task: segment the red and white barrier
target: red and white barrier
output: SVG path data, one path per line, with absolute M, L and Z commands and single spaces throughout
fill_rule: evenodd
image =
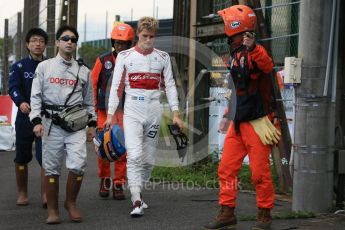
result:
M 13 102 L 9 95 L 0 95 L 0 116 L 7 116 L 8 122 L 9 123 L 14 127 L 15 125 L 15 121 L 18 108 L 17 107 Z
M 7 118 L 7 123 L 1 123 L 0 128 L 0 151 L 4 150 L 7 151 L 11 151 L 15 150 L 15 127 L 14 129 L 15 124 L 16 114 L 18 109 L 16 105 L 14 104 L 9 95 L 0 95 L 0 116 L 6 116 Z

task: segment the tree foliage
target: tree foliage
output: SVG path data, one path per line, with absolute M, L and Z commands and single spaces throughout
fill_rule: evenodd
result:
M 89 67 L 90 65 L 90 68 L 93 68 L 94 65 L 97 57 L 102 54 L 108 51 L 108 49 L 102 46 L 103 47 L 98 47 L 90 45 L 91 44 L 85 44 L 87 45 L 82 45 L 78 50 L 80 56 Z

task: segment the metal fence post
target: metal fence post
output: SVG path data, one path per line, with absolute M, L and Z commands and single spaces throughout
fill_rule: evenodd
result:
M 6 95 L 8 90 L 8 76 L 9 72 L 8 55 L 9 46 L 8 27 L 8 19 L 5 19 L 4 30 L 4 34 L 3 53 L 3 69 L 2 88 L 2 95 Z

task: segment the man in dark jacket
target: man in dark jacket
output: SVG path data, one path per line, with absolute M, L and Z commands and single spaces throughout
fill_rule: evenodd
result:
M 42 145 L 41 138 L 36 138 L 33 132 L 33 127 L 29 119 L 28 115 L 30 111 L 30 99 L 33 76 L 37 66 L 44 58 L 43 54 L 45 50 L 48 40 L 48 36 L 46 32 L 39 28 L 33 28 L 28 31 L 25 39 L 27 48 L 29 55 L 25 58 L 13 64 L 10 71 L 9 78 L 9 93 L 12 99 L 18 108 L 18 111 L 15 124 L 16 136 L 16 155 L 14 159 L 18 194 L 17 205 L 28 205 L 28 195 L 27 191 L 28 177 L 28 169 L 27 165 L 32 159 L 32 144 L 35 140 L 36 158 L 41 167 L 42 161 Z M 44 171 L 42 167 L 41 172 L 41 198 L 43 203 L 43 207 L 46 207 L 46 199 L 44 183 Z

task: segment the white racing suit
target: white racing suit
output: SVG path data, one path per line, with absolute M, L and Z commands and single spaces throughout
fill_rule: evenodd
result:
M 94 106 L 92 85 L 89 70 L 84 66 L 79 64 L 73 59 L 69 61 L 64 60 L 59 54 L 55 57 L 42 62 L 37 67 L 33 81 L 31 95 L 31 111 L 29 115 L 31 121 L 40 118 L 44 127 L 44 134 L 42 138 L 42 164 L 45 171 L 46 175 L 60 175 L 63 159 L 66 154 L 66 168 L 74 173 L 78 175 L 82 175 L 86 167 L 86 133 L 85 129 L 74 132 L 68 132 L 64 130 L 59 126 L 53 124 L 51 119 L 41 115 L 43 109 L 43 105 L 63 106 L 67 98 L 72 91 L 77 79 L 77 73 L 79 76 L 79 80 L 75 90 L 67 104 L 68 105 L 82 104 L 84 107 L 92 116 L 91 120 L 96 121 Z M 45 110 L 50 114 L 58 111 L 49 110 Z
M 137 197 L 140 193 L 144 182 L 148 181 L 150 177 L 155 155 L 160 129 L 159 129 L 161 114 L 161 109 L 159 100 L 161 93 L 160 87 L 161 81 L 164 81 L 167 98 L 172 111 L 178 111 L 178 101 L 177 92 L 171 69 L 170 56 L 165 52 L 155 49 L 144 54 L 137 46 L 128 50 L 120 52 L 117 57 L 109 99 L 108 110 L 108 114 L 113 115 L 119 103 L 118 91 L 124 80 L 125 90 L 124 122 L 125 144 L 127 151 L 127 171 L 128 183 L 132 196 L 132 201 L 141 200 Z

